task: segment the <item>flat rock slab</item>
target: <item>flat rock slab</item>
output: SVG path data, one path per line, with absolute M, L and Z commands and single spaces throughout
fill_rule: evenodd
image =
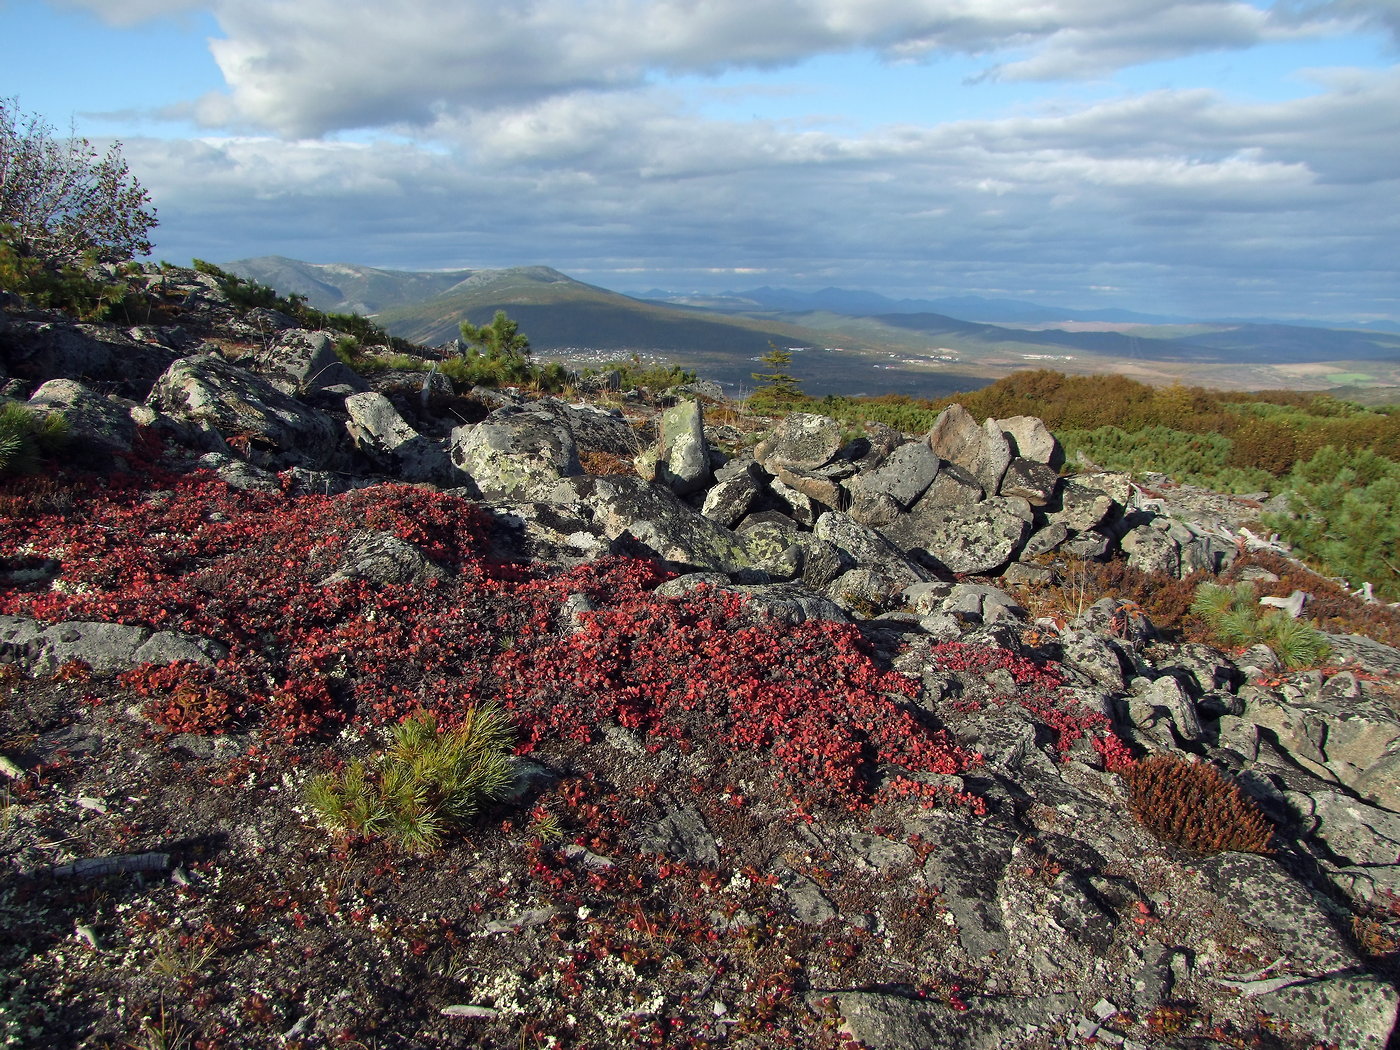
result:
M 868 1050 L 995 1050 L 1024 1046 L 1060 1045 L 1058 1041 L 1047 1044 L 1041 1041 L 1059 1026 L 1069 1027 L 1088 1011 L 1078 1010 L 1072 996 L 1060 995 L 1015 997 L 967 996 L 964 1011 L 947 1003 L 880 992 L 844 991 L 828 997 L 842 1021 L 842 1031 Z
M 5 615 L 0 617 L 0 657 L 14 661 L 36 675 L 53 675 L 63 664 L 76 660 L 83 661 L 97 674 L 112 674 L 146 663 L 164 664 L 181 660 L 210 665 L 228 654 L 227 647 L 217 642 L 192 635 L 110 623 L 75 621 L 46 625 L 28 618 Z

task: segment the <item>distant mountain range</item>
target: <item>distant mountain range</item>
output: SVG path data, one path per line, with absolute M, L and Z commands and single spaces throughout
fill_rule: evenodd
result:
M 703 297 L 654 290 L 636 298 L 575 280 L 545 265 L 496 270 L 396 271 L 349 264 L 314 264 L 271 255 L 227 263 L 225 269 L 288 293 L 302 294 L 319 310 L 370 314 L 391 333 L 431 346 L 453 339 L 462 320 L 480 324 L 505 309 L 542 354 L 597 361 L 634 353 L 662 356 L 735 388 L 752 386 L 758 358 L 774 345 L 801 349 L 793 367 L 810 393 L 903 393 L 927 397 L 978 387 L 1017 368 L 1048 367 L 1074 372 L 1118 371 L 1154 382 L 1174 381 L 1247 388 L 1383 384 L 1400 382 L 1400 331 L 1271 322 L 1212 322 L 1111 310 L 1071 312 L 1025 301 L 972 297 L 932 300 L 891 299 L 875 293 L 832 288 L 813 293 L 767 287 Z
M 1074 309 L 1013 299 L 980 297 L 973 295 L 934 299 L 892 299 L 873 292 L 829 287 L 813 292 L 764 286 L 758 288 L 707 295 L 654 289 L 637 293 L 638 298 L 706 308 L 723 312 L 750 313 L 757 311 L 799 312 L 820 311 L 859 316 L 873 316 L 902 313 L 936 313 L 964 320 L 998 324 L 1108 323 L 1113 324 L 1171 325 L 1211 323 L 1216 324 L 1257 324 L 1369 330 L 1400 334 L 1400 323 L 1385 321 L 1364 323 L 1295 319 L 1284 322 L 1270 318 L 1249 317 L 1204 319 L 1182 315 L 1149 314 L 1120 309 Z

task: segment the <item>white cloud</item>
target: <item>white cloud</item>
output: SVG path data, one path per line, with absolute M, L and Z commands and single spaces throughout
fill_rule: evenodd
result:
M 1245 288 L 1261 314 L 1334 295 L 1374 304 L 1393 297 L 1396 169 L 1381 160 L 1400 135 L 1394 108 L 1378 104 L 1396 93 L 1396 74 L 1341 77 L 1317 97 L 1266 105 L 1240 105 L 1203 91 L 1168 92 L 1092 105 L 1067 114 L 970 121 L 934 127 L 892 127 L 854 138 L 771 126 L 696 121 L 667 93 L 580 92 L 510 111 L 505 117 L 439 121 L 434 149 L 389 140 L 366 146 L 255 137 L 184 143 L 128 141 L 128 157 L 161 206 L 161 251 L 220 259 L 276 252 L 327 261 L 359 261 L 404 267 L 548 263 L 607 284 L 606 273 L 752 270 L 829 275 L 891 291 L 1013 283 L 1069 293 L 1098 283 L 1131 289 L 1145 307 L 1169 285 L 1203 309 L 1239 313 L 1246 307 L 1226 303 Z
M 506 5 L 492 0 L 395 0 L 391 3 L 346 5 L 338 0 L 205 0 L 225 35 L 210 45 L 229 87 L 226 97 L 205 101 L 200 112 L 212 123 L 239 121 L 292 137 L 399 124 L 426 125 L 441 115 L 488 111 L 591 90 L 636 88 L 655 76 L 790 65 L 818 55 L 870 49 L 896 60 L 955 53 L 988 56 L 988 74 L 1007 79 L 1075 78 L 1100 75 L 1135 63 L 1322 31 L 1341 15 L 1282 13 L 1238 0 L 1058 0 L 1013 5 L 1003 0 L 614 0 L 534 0 Z M 67 0 L 119 22 L 190 8 L 194 0 Z M 1380 17 L 1382 0 L 1338 0 L 1353 21 L 1365 11 Z M 1022 56 L 998 63 L 994 57 L 1011 52 Z

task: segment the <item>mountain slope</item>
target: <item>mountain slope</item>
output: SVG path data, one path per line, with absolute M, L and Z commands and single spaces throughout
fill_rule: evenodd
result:
M 278 256 L 265 256 L 222 264 L 222 268 L 237 275 L 272 287 L 282 294 L 305 295 L 310 306 L 328 312 L 375 314 L 388 307 L 413 303 L 438 295 L 470 278 L 476 271 L 399 271 L 349 264 L 314 264 Z
M 1084 373 L 1121 371 L 1153 383 L 1180 381 L 1248 389 L 1328 386 L 1330 382 L 1400 383 L 1400 337 L 1380 331 L 1249 323 L 1163 324 L 1166 319 L 1113 311 L 1089 311 L 1068 322 L 1065 311 L 1016 300 L 892 300 L 879 294 L 831 288 L 815 294 L 768 288 L 716 295 L 641 299 L 585 283 L 545 266 L 438 272 L 397 271 L 342 264 L 314 264 L 273 256 L 227 263 L 226 268 L 282 291 L 302 294 L 318 309 L 372 314 L 389 332 L 421 343 L 436 344 L 453 339 L 463 319 L 480 324 L 502 309 L 518 322 L 537 351 L 581 361 L 639 353 L 659 354 L 732 387 L 751 386 L 757 360 L 772 345 L 812 348 L 797 361 L 809 393 L 905 393 L 921 396 L 977 387 L 1014 369 L 1043 365 Z

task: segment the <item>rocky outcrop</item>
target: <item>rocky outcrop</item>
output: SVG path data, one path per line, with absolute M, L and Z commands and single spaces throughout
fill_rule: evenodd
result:
M 258 465 L 276 469 L 293 466 L 322 467 L 338 459 L 337 429 L 327 415 L 284 393 L 266 381 L 214 354 L 202 354 L 178 360 L 157 381 L 150 395 L 150 405 L 164 415 L 198 428 L 216 433 L 230 447 Z
M 454 465 L 467 474 L 487 498 L 508 500 L 532 500 L 545 498 L 560 480 L 583 474 L 573 433 L 565 421 L 547 410 L 508 407 L 495 410 L 481 423 L 454 429 L 451 438 L 451 458 Z
M 227 647 L 219 642 L 186 634 L 110 623 L 73 621 L 47 626 L 29 618 L 0 615 L 0 662 L 13 663 L 36 675 L 51 676 L 66 664 L 76 661 L 86 665 L 94 673 L 111 674 L 127 670 L 144 663 L 166 664 L 180 660 L 209 665 L 228 654 Z
M 11 323 L 0 346 L 0 362 L 6 374 L 24 379 L 35 386 L 53 379 L 67 379 L 93 386 L 97 385 L 132 400 L 145 400 L 157 379 L 182 355 L 181 351 L 160 343 L 136 338 L 107 326 L 73 324 L 61 322 L 18 320 Z
M 543 857 L 602 879 L 621 859 L 645 855 L 731 875 L 752 895 L 741 911 L 712 914 L 714 931 L 823 944 L 834 961 L 849 943 L 873 943 L 921 986 L 823 976 L 784 990 L 784 997 L 871 1050 L 961 1047 L 1177 1046 L 1163 1028 L 1186 1002 L 1226 1030 L 1264 1015 L 1292 1044 L 1382 1050 L 1392 1037 L 1400 994 L 1364 952 L 1357 922 L 1386 922 L 1400 888 L 1400 721 L 1384 688 L 1400 669 L 1400 652 L 1364 638 L 1335 638 L 1334 653 L 1356 671 L 1260 676 L 1271 655 L 1162 641 L 1131 604 L 1107 598 L 1065 622 L 1028 613 L 1048 555 L 1120 556 L 1135 566 L 1176 575 L 1223 569 L 1237 549 L 1226 518 L 1202 521 L 1143 497 L 1126 474 L 1059 474 L 1064 453 L 1038 419 L 977 420 L 953 406 L 921 440 L 882 429 L 847 444 L 838 421 L 809 413 L 787 417 L 754 450 L 715 467 L 698 405 L 684 401 L 660 419 L 661 438 L 639 477 L 584 475 L 580 450 L 634 457 L 637 433 L 618 413 L 516 394 L 477 394 L 470 423 L 452 429 L 388 395 L 319 380 L 337 374 L 326 337 L 290 329 L 290 318 L 258 317 L 259 332 L 281 332 L 244 362 L 206 353 L 163 363 L 145 406 L 71 379 L 48 376 L 30 404 L 69 415 L 82 439 L 115 454 L 131 449 L 138 422 L 178 438 L 189 463 L 214 470 L 235 488 L 327 494 L 371 483 L 368 473 L 442 487 L 487 506 L 493 556 L 570 565 L 614 553 L 656 558 L 680 575 L 657 588 L 666 597 L 718 591 L 743 594 L 756 616 L 742 631 L 781 632 L 812 621 L 906 676 L 898 709 L 978 755 L 961 773 L 873 771 L 879 816 L 794 816 L 737 781 L 718 803 L 694 792 L 690 754 L 645 746 L 623 724 L 600 726 L 594 744 L 626 755 L 621 778 L 639 796 L 675 794 L 655 818 Z M 1190 855 L 1135 820 L 1113 745 L 1226 770 L 1272 821 L 1271 854 Z M 219 641 L 114 624 L 0 618 L 0 661 L 45 676 L 81 660 L 97 675 L 182 659 L 210 665 L 226 654 Z M 450 572 L 408 539 L 367 526 L 339 538 L 316 582 L 358 594 L 443 586 Z M 565 940 L 589 929 L 586 910 L 460 919 L 470 935 Z M 548 627 L 567 640 L 591 627 L 599 595 L 576 593 L 561 601 Z M 56 576 L 60 552 L 38 564 L 6 551 L 5 584 L 42 589 Z M 47 338 L 47 365 L 80 373 L 78 345 L 108 339 L 105 331 Z M 34 362 L 31 321 L 12 321 L 0 334 L 7 360 Z M 762 731 L 781 736 L 803 703 L 801 666 L 770 669 L 795 680 L 794 708 Z M 187 293 L 204 311 L 222 310 L 213 290 L 195 281 Z M 864 725 L 850 743 L 862 748 L 882 727 Z M 706 1016 L 724 1019 L 732 1007 L 716 997 Z M 639 906 L 637 934 L 654 928 Z

